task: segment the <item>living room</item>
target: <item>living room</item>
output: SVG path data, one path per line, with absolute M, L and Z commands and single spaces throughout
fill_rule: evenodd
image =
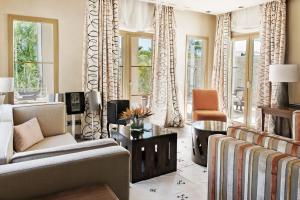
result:
M 300 58 L 297 54 L 300 45 L 299 0 L 230 0 L 220 1 L 202 0 L 196 1 L 160 0 L 0 0 L 0 199 L 181 199 L 300 199 L 300 148 L 299 144 L 300 136 L 300 76 L 299 72 Z

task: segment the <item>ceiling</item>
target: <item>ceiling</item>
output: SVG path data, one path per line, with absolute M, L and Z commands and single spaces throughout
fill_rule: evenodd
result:
M 159 2 L 173 6 L 178 9 L 183 10 L 189 10 L 198 12 L 214 14 L 215 15 L 219 14 L 233 11 L 238 10 L 244 8 L 255 6 L 273 0 L 140 0 L 142 1 L 156 3 L 154 2 Z

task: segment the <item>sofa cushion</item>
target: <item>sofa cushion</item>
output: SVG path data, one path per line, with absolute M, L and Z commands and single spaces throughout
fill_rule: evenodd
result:
M 234 126 L 228 128 L 227 135 L 237 139 L 249 142 L 256 145 L 259 145 L 265 148 L 284 153 L 300 158 L 300 141 L 296 141 L 292 139 L 277 135 L 264 132 L 249 128 L 241 126 Z
M 66 117 L 65 104 L 63 103 L 48 103 L 44 104 L 21 105 L 17 105 L 13 106 L 13 116 L 14 124 L 17 125 L 21 124 L 35 117 L 38 119 L 44 137 L 48 137 L 66 133 Z
M 56 156 L 68 154 L 73 153 L 90 150 L 108 147 L 113 146 L 118 146 L 118 145 L 115 140 L 111 139 L 100 139 L 102 140 L 89 141 L 73 144 L 56 147 L 45 149 L 30 151 L 23 152 L 14 154 L 14 155 L 11 160 L 12 163 L 22 162 L 25 161 L 38 159 Z
M 37 118 L 34 118 L 24 123 L 14 127 L 14 147 L 15 151 L 20 152 L 27 150 L 29 148 L 35 144 L 43 140 L 45 138 L 44 137 L 40 128 Z
M 64 134 L 50 137 L 46 137 L 45 139 L 38 143 L 32 146 L 25 151 L 30 151 L 43 149 L 55 147 L 67 145 L 71 144 L 75 144 L 77 143 L 73 136 L 69 133 Z

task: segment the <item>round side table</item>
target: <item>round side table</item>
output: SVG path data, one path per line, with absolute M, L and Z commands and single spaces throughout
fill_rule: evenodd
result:
M 227 128 L 227 124 L 226 122 L 214 121 L 197 121 L 193 123 L 192 124 L 192 159 L 195 163 L 203 166 L 207 166 L 207 158 L 208 140 L 209 136 L 213 135 L 214 134 L 222 134 L 226 135 Z

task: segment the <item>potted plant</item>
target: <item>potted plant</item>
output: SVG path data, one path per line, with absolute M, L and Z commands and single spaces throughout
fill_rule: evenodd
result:
M 144 119 L 152 115 L 152 112 L 147 108 L 137 107 L 139 108 L 128 109 L 121 114 L 121 118 L 125 120 L 129 121 L 131 130 L 131 134 L 134 138 L 138 138 L 143 131 L 144 125 Z

